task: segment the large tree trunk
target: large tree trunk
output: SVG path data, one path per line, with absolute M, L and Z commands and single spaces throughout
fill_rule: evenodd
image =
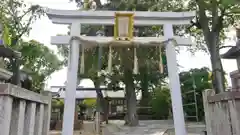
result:
M 224 73 L 221 60 L 220 56 L 219 51 L 210 51 L 211 56 L 212 72 L 212 78 L 213 82 L 212 80 L 213 88 L 215 89 L 216 93 L 219 93 L 224 91 L 225 89 L 225 85 L 224 87 L 225 82 L 224 77 Z
M 127 114 L 126 119 L 127 117 L 126 125 L 133 126 L 137 126 L 138 124 L 137 107 L 137 103 L 135 90 L 133 81 L 132 70 L 125 70 L 124 74 L 124 78 L 126 87 L 125 86 L 126 90 L 126 96 L 127 110 Z
M 95 87 L 97 90 L 96 89 L 97 98 L 97 102 L 96 111 L 99 112 L 103 112 L 104 114 L 107 113 L 103 111 L 105 111 L 104 107 L 105 109 L 105 100 L 103 96 L 102 90 L 98 89 L 100 88 L 100 81 L 98 77 L 98 80 L 94 81 Z
M 205 41 L 206 41 L 207 46 L 210 53 L 211 58 L 212 70 L 212 80 L 213 87 L 216 92 L 217 93 L 222 92 L 225 90 L 224 85 L 225 80 L 224 79 L 224 74 L 220 56 L 219 51 L 219 46 L 220 42 L 219 41 L 220 37 L 220 33 L 223 28 L 223 18 L 225 11 L 221 10 L 220 14 L 222 14 L 219 17 L 219 10 L 218 5 L 216 2 L 218 1 L 213 1 L 216 3 L 212 3 L 212 10 L 211 8 L 212 17 L 210 18 L 207 16 L 206 7 L 205 8 L 206 4 L 205 1 L 201 0 L 197 0 L 199 1 L 196 1 L 199 9 L 198 16 L 199 14 L 199 21 L 198 19 L 199 24 L 195 25 L 199 28 L 202 29 Z M 211 19 L 211 27 L 210 27 L 209 23 L 210 25 L 209 19 Z
M 141 78 L 140 81 L 141 90 L 142 94 L 142 97 L 140 101 L 140 106 L 144 107 L 148 107 L 149 106 L 150 98 L 150 94 L 148 88 L 149 84 L 148 86 L 149 82 L 148 84 L 148 72 L 147 67 L 140 67 L 139 69 Z M 139 112 L 142 113 L 148 113 L 148 110 L 144 109 L 140 109 Z
M 219 37 L 218 33 L 211 32 L 209 35 L 210 36 L 206 39 L 208 40 L 207 43 L 209 50 L 211 58 L 212 72 L 212 82 L 214 90 L 218 93 L 225 91 L 225 86 L 224 71 L 222 65 L 221 59 L 219 51 Z
M 122 56 L 123 60 L 124 74 L 124 79 L 126 94 L 126 100 L 127 112 L 125 122 L 126 125 L 131 126 L 137 126 L 138 124 L 137 107 L 137 102 L 135 90 L 134 84 L 133 73 L 133 64 L 131 55 L 133 55 L 132 49 L 131 51 L 126 50 L 128 49 L 126 47 L 123 52 L 124 56 Z
M 102 5 L 101 0 L 95 0 L 95 1 L 97 5 L 98 9 L 101 9 Z
M 104 106 L 104 120 L 106 123 L 106 124 L 110 123 L 108 122 L 109 112 L 109 100 L 106 98 L 104 98 L 104 103 L 105 101 Z

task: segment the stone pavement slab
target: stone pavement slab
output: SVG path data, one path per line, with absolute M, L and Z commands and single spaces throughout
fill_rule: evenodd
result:
M 118 129 L 119 127 L 118 131 L 113 132 L 112 131 L 113 135 L 127 135 L 125 134 L 132 135 L 175 135 L 174 130 L 174 125 L 172 120 L 149 120 L 145 121 L 141 121 L 139 122 L 139 126 L 135 127 L 130 127 L 124 126 L 124 121 L 110 121 L 111 124 L 116 126 Z M 205 130 L 205 125 L 202 123 L 187 123 L 186 126 L 187 132 L 188 130 L 188 135 L 203 135 L 203 131 Z

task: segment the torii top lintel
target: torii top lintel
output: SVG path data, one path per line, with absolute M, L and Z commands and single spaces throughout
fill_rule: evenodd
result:
M 82 24 L 103 25 L 113 25 L 114 23 L 114 16 L 115 12 L 121 12 L 125 13 L 134 12 L 134 25 L 145 25 L 143 26 L 152 25 L 162 25 L 166 24 L 181 25 L 189 24 L 191 19 L 192 20 L 195 16 L 195 11 L 185 12 L 152 12 L 144 11 L 146 12 L 140 11 L 89 11 L 69 10 L 65 10 L 47 9 L 47 15 L 52 22 L 52 23 L 59 24 L 71 24 L 74 22 L 78 22 Z

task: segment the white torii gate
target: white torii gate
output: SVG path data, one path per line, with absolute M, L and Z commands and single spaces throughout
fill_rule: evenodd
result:
M 70 45 L 70 50 L 68 64 L 67 82 L 65 103 L 64 107 L 63 128 L 62 135 L 73 135 L 73 131 L 75 103 L 76 90 L 77 78 L 78 62 L 79 58 L 79 44 L 84 44 L 82 40 L 79 39 L 81 31 L 80 24 L 103 25 L 114 25 L 114 16 L 116 11 L 88 11 L 66 10 L 62 10 L 48 9 L 47 14 L 52 23 L 59 24 L 64 24 L 71 25 L 70 36 L 55 36 L 51 37 L 51 44 L 58 45 Z M 148 26 L 157 25 L 163 25 L 164 31 L 164 37 L 136 37 L 133 39 L 141 42 L 145 42 L 149 41 L 153 42 L 166 41 L 170 39 L 174 39 L 178 45 L 192 45 L 190 38 L 186 38 L 174 36 L 173 31 L 173 25 L 183 25 L 190 24 L 190 20 L 192 20 L 195 16 L 195 12 L 144 12 L 136 11 L 132 12 L 122 11 L 120 12 L 127 13 L 134 13 L 134 25 Z M 184 118 L 180 85 L 176 56 L 175 47 L 174 42 L 168 41 L 166 47 L 167 65 L 168 69 L 169 81 L 169 85 L 171 92 L 171 96 L 173 113 L 175 132 L 176 135 L 186 135 L 185 123 Z M 89 37 L 83 37 L 87 41 L 109 41 L 113 39 L 113 37 Z M 90 47 L 95 44 L 89 44 L 88 46 Z

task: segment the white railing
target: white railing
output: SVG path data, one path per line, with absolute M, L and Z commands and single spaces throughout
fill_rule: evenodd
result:
M 45 91 L 40 94 L 27 90 L 11 84 L 0 84 L 0 135 L 47 135 L 49 134 L 49 130 L 51 110 L 51 96 L 50 92 Z

